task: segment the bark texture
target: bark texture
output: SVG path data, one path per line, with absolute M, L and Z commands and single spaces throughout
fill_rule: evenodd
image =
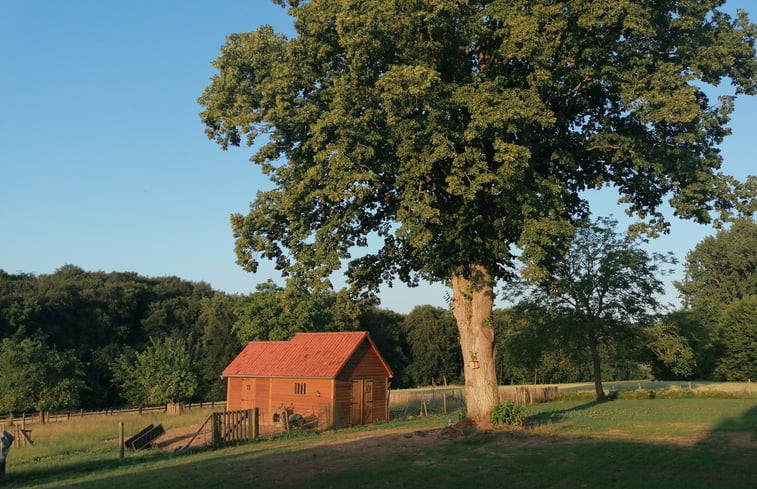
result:
M 493 307 L 493 290 L 490 275 L 484 267 L 474 266 L 470 278 L 461 274 L 453 276 L 452 282 L 453 294 L 453 311 L 458 327 L 464 363 L 465 390 L 467 413 L 468 418 L 477 422 L 489 422 L 493 406 L 499 402 L 494 353 L 494 332 L 490 320 Z

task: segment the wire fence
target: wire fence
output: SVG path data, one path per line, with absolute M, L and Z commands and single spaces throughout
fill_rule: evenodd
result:
M 436 387 L 412 389 L 392 390 L 390 396 L 390 417 L 394 419 L 428 415 L 449 414 L 461 414 L 465 405 L 465 395 L 463 386 L 445 386 L 443 387 Z M 528 404 L 556 399 L 558 395 L 558 386 L 499 386 L 499 398 L 501 402 L 511 401 L 517 404 Z

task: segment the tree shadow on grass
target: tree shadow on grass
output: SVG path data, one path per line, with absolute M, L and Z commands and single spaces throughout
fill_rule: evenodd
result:
M 524 420 L 524 426 L 528 426 L 532 427 L 560 422 L 567 418 L 571 413 L 575 413 L 586 410 L 591 409 L 611 401 L 598 401 L 594 400 L 583 404 L 564 409 L 543 411 L 527 417 Z

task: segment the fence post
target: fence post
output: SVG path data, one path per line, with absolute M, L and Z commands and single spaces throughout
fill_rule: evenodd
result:
M 212 443 L 215 447 L 220 444 L 220 434 L 219 423 L 220 417 L 218 413 L 213 413 L 212 418 Z
M 124 423 L 123 421 L 119 421 L 119 459 L 124 459 L 125 454 L 124 449 Z
M 251 431 L 252 441 L 256 440 L 259 435 L 259 408 L 253 408 L 251 418 Z

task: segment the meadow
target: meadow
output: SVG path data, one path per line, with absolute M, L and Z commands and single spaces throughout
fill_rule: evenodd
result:
M 192 486 L 233 488 L 254 487 L 347 487 L 532 488 L 555 487 L 578 488 L 754 488 L 757 482 L 757 397 L 739 390 L 719 396 L 696 394 L 683 390 L 671 396 L 637 389 L 608 402 L 596 403 L 579 391 L 552 402 L 527 405 L 524 427 L 475 430 L 456 423 L 458 413 L 408 417 L 373 426 L 320 432 L 300 431 L 222 449 L 204 448 L 177 453 L 157 449 L 127 453 L 125 460 L 118 460 L 117 416 L 33 426 L 34 447 L 11 448 L 3 487 L 86 488 L 136 487 L 159 488 Z M 152 422 L 162 422 L 168 431 L 197 428 L 211 411 L 198 409 L 179 416 L 123 415 L 127 435 Z

